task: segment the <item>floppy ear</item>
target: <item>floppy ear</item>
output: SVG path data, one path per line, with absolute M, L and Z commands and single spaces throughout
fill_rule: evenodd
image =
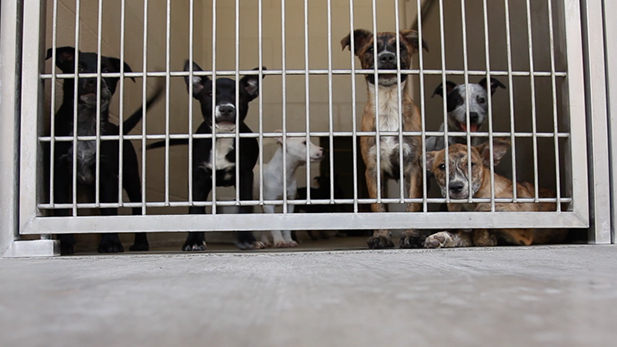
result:
M 423 40 L 422 41 L 422 47 L 420 47 L 419 37 L 417 31 L 413 30 L 402 30 L 401 32 L 400 30 L 400 35 L 414 48 L 418 51 L 422 48 L 426 51 L 428 52 L 429 50 L 427 43 Z
M 358 29 L 353 32 L 354 51 L 355 49 L 354 54 L 357 55 L 360 50 L 372 39 L 373 33 L 367 30 L 362 29 Z M 351 33 L 341 40 L 341 46 L 343 50 L 348 46 L 351 52 L 351 39 L 352 41 L 351 34 Z
M 185 76 L 185 82 L 187 86 L 187 91 L 191 82 L 193 86 L 193 97 L 196 98 L 203 90 L 206 83 L 210 82 L 210 79 L 206 76 L 193 76 L 192 81 L 189 81 L 189 76 Z M 193 71 L 203 71 L 201 67 L 197 63 L 193 62 Z M 185 60 L 184 71 L 189 71 L 189 60 Z
M 437 153 L 439 152 L 437 151 L 431 151 L 426 153 L 426 170 L 428 171 L 432 171 Z
M 56 58 L 55 65 L 65 73 L 73 73 L 75 70 L 74 62 L 75 58 L 75 48 L 70 46 L 66 46 L 62 47 L 56 48 Z M 47 49 L 46 60 L 52 58 L 53 49 Z
M 494 166 L 498 165 L 500 161 L 507 152 L 510 146 L 511 142 L 509 138 L 493 138 L 493 162 Z M 488 141 L 474 147 L 478 151 L 482 159 L 485 166 L 490 167 L 490 147 Z
M 500 87 L 504 89 L 506 89 L 506 86 L 504 85 L 498 80 L 494 78 L 491 78 L 491 85 L 490 87 L 491 91 L 491 95 L 493 95 L 498 87 Z M 484 88 L 486 91 L 487 89 L 487 79 L 485 78 L 483 78 L 478 84 Z
M 107 57 L 107 58 L 110 62 L 111 63 L 113 68 L 114 68 L 114 72 L 120 72 L 120 66 L 121 62 L 120 59 L 111 57 Z M 125 62 L 123 64 L 124 68 L 124 72 L 133 72 L 130 66 Z M 135 82 L 135 81 L 134 77 L 130 77 L 133 82 Z
M 240 87 L 249 97 L 249 102 L 253 100 L 259 96 L 260 86 L 259 75 L 247 75 L 242 77 L 240 81 Z M 254 71 L 259 70 L 259 68 L 257 67 L 253 69 Z M 267 70 L 267 67 L 262 67 L 262 70 Z M 266 78 L 264 74 L 262 78 Z
M 281 137 L 277 137 L 276 140 L 278 144 L 282 144 L 283 142 L 283 140 L 282 135 Z M 279 129 L 275 130 L 275 132 L 280 133 L 282 133 L 282 129 Z
M 448 81 L 446 81 L 446 96 L 457 86 L 454 82 Z M 435 90 L 432 96 L 433 97 L 436 95 L 438 95 L 442 97 L 443 98 L 444 97 L 443 88 L 443 84 L 440 84 Z

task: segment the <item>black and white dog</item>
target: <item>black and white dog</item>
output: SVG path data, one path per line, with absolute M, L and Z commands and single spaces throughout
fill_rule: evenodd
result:
M 447 120 L 449 132 L 476 132 L 480 129 L 487 117 L 488 111 L 487 79 L 483 78 L 478 84 L 462 84 L 458 85 L 450 81 L 446 81 Z M 426 151 L 438 151 L 445 148 L 444 136 L 434 136 L 428 138 L 426 144 Z M 506 88 L 501 82 L 494 78 L 491 78 L 490 91 L 493 96 L 498 87 Z M 465 144 L 466 137 L 449 135 L 448 140 L 450 145 L 457 143 Z M 443 83 L 434 90 L 433 96 L 438 95 L 444 97 Z M 467 92 L 469 97 L 469 129 L 467 129 L 467 115 L 466 96 Z M 444 125 L 442 122 L 439 131 L 444 131 Z M 480 138 L 473 139 L 482 142 Z
M 218 138 L 216 142 L 215 156 L 212 156 L 212 139 L 193 139 L 193 169 L 192 192 L 194 201 L 206 201 L 212 189 L 213 165 L 215 169 L 216 185 L 227 187 L 236 185 L 236 165 L 239 165 L 239 194 L 241 200 L 253 200 L 253 170 L 259 155 L 259 148 L 257 138 L 240 138 L 240 146 L 239 161 L 236 162 L 236 144 L 234 138 Z M 185 77 L 186 84 L 192 83 L 193 89 L 193 97 L 200 102 L 201 110 L 204 120 L 195 132 L 198 134 L 212 134 L 212 115 L 215 114 L 215 125 L 217 134 L 235 133 L 236 121 L 238 116 L 239 133 L 252 133 L 251 129 L 244 123 L 248 111 L 249 103 L 259 95 L 260 85 L 259 75 L 246 75 L 239 82 L 239 99 L 236 105 L 236 81 L 228 78 L 218 78 L 215 83 L 206 76 L 194 76 L 192 81 Z M 185 251 L 201 251 L 206 249 L 205 232 L 190 232 L 182 248 Z M 257 241 L 251 231 L 238 231 L 236 246 L 241 249 L 264 248 L 263 244 Z M 188 212 L 192 214 L 205 214 L 205 206 L 191 206 Z M 239 213 L 252 213 L 252 206 L 239 206 Z M 166 146 L 164 140 L 148 145 L 148 149 Z M 170 140 L 170 145 L 188 144 L 188 140 Z M 216 89 L 215 110 L 211 109 L 213 105 L 212 96 L 213 84 Z M 193 71 L 203 71 L 198 65 L 193 62 Z M 189 71 L 189 63 L 187 60 L 183 71 Z
M 100 98 L 100 135 L 119 135 L 119 127 L 109 121 L 109 105 L 116 88 L 119 77 L 102 77 L 98 91 L 96 78 L 78 78 L 77 93 L 77 115 L 74 114 L 74 100 L 75 78 L 63 79 L 63 102 L 55 116 L 55 136 L 74 136 L 74 120 L 77 120 L 77 136 L 95 136 L 97 132 L 97 99 Z M 119 181 L 119 140 L 100 140 L 99 190 L 101 203 L 112 203 L 118 201 Z M 55 145 L 54 157 L 54 203 L 71 203 L 74 151 L 73 142 L 57 141 Z M 96 141 L 77 141 L 76 157 L 77 181 L 80 185 L 87 187 L 90 194 L 94 195 L 96 171 Z M 122 157 L 123 186 L 131 202 L 141 202 L 141 184 L 136 153 L 130 141 L 124 139 Z M 64 73 L 75 73 L 75 48 L 66 46 L 56 49 L 56 65 Z M 124 250 L 117 233 L 103 234 L 97 250 L 102 253 L 122 252 Z M 79 52 L 77 66 L 78 73 L 96 73 L 98 65 L 98 54 Z M 122 63 L 126 72 L 132 72 L 130 66 L 116 58 L 101 56 L 101 73 L 119 72 Z M 61 254 L 66 255 L 74 253 L 75 238 L 71 233 L 57 236 L 61 243 Z M 141 120 L 143 112 L 141 108 L 123 122 L 123 131 L 125 135 Z M 137 233 L 131 251 L 149 250 L 149 245 L 145 233 Z M 150 107 L 161 95 L 163 85 L 158 85 L 154 95 L 147 100 L 146 109 Z M 117 208 L 100 208 L 102 215 L 117 215 Z M 70 215 L 70 209 L 57 209 L 54 214 L 61 217 Z M 46 59 L 52 58 L 53 50 L 48 49 Z M 133 208 L 133 214 L 141 214 L 141 208 Z

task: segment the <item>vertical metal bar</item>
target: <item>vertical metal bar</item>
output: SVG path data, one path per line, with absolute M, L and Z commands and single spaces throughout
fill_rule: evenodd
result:
M 330 154 L 329 156 L 330 164 L 329 162 L 330 186 L 330 204 L 334 204 L 334 152 L 333 119 L 333 102 L 332 98 L 333 88 L 332 59 L 332 17 L 331 0 L 327 0 L 327 15 L 328 37 L 328 98 L 329 132 L 329 150 Z M 307 185 L 307 191 L 310 191 L 308 183 Z
M 240 29 L 239 25 L 240 21 L 239 4 L 239 0 L 235 0 L 235 5 L 235 104 L 237 108 L 239 105 L 239 62 L 240 38 L 239 33 Z M 241 150 L 240 147 L 240 137 L 239 139 L 240 127 L 239 113 L 237 109 L 236 112 L 235 142 L 235 144 L 236 163 L 240 163 L 239 155 Z M 236 175 L 236 180 L 235 199 L 238 206 L 239 206 L 240 196 L 240 179 L 240 165 L 235 165 Z
M 143 36 L 143 60 L 142 67 L 143 65 L 142 88 L 142 110 L 143 114 L 142 121 L 142 136 L 141 140 L 142 148 L 142 191 L 141 189 L 142 197 L 142 215 L 146 215 L 146 179 L 147 175 L 146 160 L 146 139 L 147 129 L 146 106 L 147 96 L 146 92 L 147 84 L 147 63 L 148 41 L 148 0 L 144 0 L 144 13 Z
M 53 0 L 52 19 L 52 45 L 51 76 L 52 74 L 51 82 L 51 86 L 50 129 L 50 158 L 49 197 L 50 205 L 54 207 L 54 178 L 55 162 L 54 158 L 55 152 L 55 134 L 56 90 L 57 90 L 56 85 L 57 81 L 56 76 L 56 69 L 55 65 L 57 53 L 56 51 L 57 45 L 57 22 L 58 0 Z
M 352 119 L 352 144 L 353 166 L 353 205 L 354 213 L 359 213 L 358 196 L 358 167 L 357 163 L 358 159 L 357 144 L 357 121 L 356 98 L 356 83 L 355 60 L 355 40 L 350 39 L 351 75 Z M 354 26 L 354 0 L 349 0 L 350 30 L 351 37 L 353 38 Z
M 608 106 L 610 146 L 610 160 L 611 180 L 612 184 L 610 193 L 611 203 L 612 242 L 614 245 L 617 241 L 617 145 L 617 65 L 616 61 L 617 53 L 617 22 L 613 20 L 612 14 L 617 13 L 617 3 L 613 1 L 604 1 L 605 48 L 605 52 Z
M 283 151 L 283 187 L 287 187 L 287 162 L 286 158 L 287 148 L 287 131 L 286 120 L 287 116 L 286 93 L 286 30 L 286 13 L 285 0 L 281 0 L 281 34 L 282 40 L 281 44 L 282 50 L 282 63 L 281 61 L 282 79 L 282 137 L 283 141 L 282 145 Z M 283 188 L 283 213 L 287 214 L 287 190 Z
M 425 97 L 424 84 L 423 45 L 422 10 L 421 1 L 417 1 L 418 23 L 418 33 L 419 47 L 418 51 L 419 55 L 419 73 L 420 95 L 421 125 L 421 137 L 422 159 L 422 167 L 426 169 L 426 130 Z M 423 196 L 423 211 L 428 213 L 427 194 L 427 177 L 426 170 L 422 168 Z
M 263 163 L 264 165 L 263 155 L 263 88 L 260 87 L 260 97 L 258 98 L 259 112 L 259 164 L 259 199 L 260 205 L 263 205 L 264 198 L 263 193 Z M 258 41 L 259 79 L 259 83 L 261 87 L 263 75 L 263 26 L 262 17 L 263 13 L 262 4 L 262 0 L 258 0 Z
M 121 14 L 120 23 L 121 27 L 120 34 L 120 69 L 119 92 L 119 106 L 118 123 L 119 131 L 118 174 L 118 202 L 119 206 L 123 206 L 123 165 L 124 159 L 123 155 L 124 143 L 124 128 L 123 124 L 124 118 L 124 89 L 125 85 L 124 80 L 125 42 L 125 38 L 126 6 L 126 0 L 122 0 L 121 5 Z
M 73 157 L 72 168 L 73 172 L 72 177 L 72 215 L 77 217 L 77 151 L 78 143 L 77 139 L 78 135 L 78 98 L 79 68 L 79 49 L 80 27 L 80 0 L 76 0 L 75 33 L 75 40 L 74 75 L 73 107 L 74 111 L 73 118 Z
M 212 177 L 212 214 L 216 214 L 217 210 L 216 199 L 217 201 L 216 180 L 216 132 L 216 96 L 217 92 L 216 73 L 216 36 L 217 14 L 216 9 L 218 1 L 214 0 L 212 2 L 212 113 L 211 117 L 212 121 L 212 149 L 210 159 L 211 157 Z
M 566 7 L 569 39 L 576 41 L 580 32 L 573 21 L 578 20 L 576 11 L 583 9 L 582 32 L 584 36 L 582 51 L 576 51 L 577 47 L 568 46 L 568 87 L 570 108 L 579 107 L 586 100 L 581 98 L 580 85 L 585 86 L 585 96 L 588 103 L 585 110 L 576 109 L 576 116 L 583 117 L 584 111 L 588 115 L 586 124 L 579 118 L 571 117 L 572 163 L 577 164 L 583 163 L 587 160 L 590 177 L 590 182 L 588 190 L 581 190 L 582 184 L 579 170 L 574 170 L 573 177 L 573 201 L 575 210 L 583 219 L 589 215 L 586 197 L 590 196 L 593 204 L 590 212 L 592 225 L 589 231 L 590 242 L 597 244 L 606 244 L 611 242 L 610 197 L 610 173 L 610 168 L 607 159 L 609 155 L 609 148 L 607 108 L 604 31 L 602 20 L 602 0 L 583 0 L 581 8 L 578 1 Z M 586 137 L 580 131 L 585 129 L 587 123 L 589 128 L 588 134 L 590 151 L 583 153 L 585 141 L 581 140 Z M 585 75 L 581 76 L 578 67 L 580 57 L 575 54 L 582 53 L 585 60 Z
M 557 93 L 556 78 L 555 74 L 556 70 L 555 63 L 555 45 L 554 38 L 553 13 L 552 0 L 547 0 L 547 4 L 550 48 L 551 70 L 551 85 L 553 108 L 553 127 L 554 139 L 555 161 L 555 176 L 556 184 L 555 182 L 556 194 L 556 211 L 561 212 L 561 180 L 560 161 L 559 138 L 558 134 L 559 132 L 558 113 L 557 104 Z
M 42 90 L 40 81 L 41 53 L 40 27 L 24 32 L 23 39 L 34 37 L 39 41 L 29 41 L 30 47 L 23 47 L 23 60 L 21 60 L 21 29 L 23 24 L 20 20 L 22 1 L 0 1 L 1 14 L 0 23 L 0 55 L 2 62 L 0 69 L 0 123 L 0 167 L 0 197 L 0 256 L 13 244 L 20 230 L 20 222 L 22 226 L 36 215 L 36 171 L 30 165 L 37 161 L 38 137 L 38 119 L 37 115 L 40 110 L 38 102 L 26 103 L 22 100 L 38 100 Z M 28 24 L 28 13 L 37 19 L 36 23 L 40 23 L 42 2 L 24 9 L 24 22 Z M 26 129 L 19 124 L 20 100 L 22 107 L 22 114 L 27 114 L 31 117 L 22 117 L 21 121 L 33 126 Z M 28 95 L 20 95 L 21 87 L 30 87 Z M 21 67 L 25 62 L 34 63 L 24 70 L 22 75 Z M 20 86 L 20 76 L 25 85 Z M 21 153 L 21 174 L 19 167 Z M 25 194 L 20 198 L 20 191 Z M 20 145 L 20 130 L 22 135 Z
M 189 68 L 188 99 L 188 131 L 187 129 L 188 137 L 188 199 L 189 205 L 193 205 L 193 100 L 192 102 L 193 94 L 193 85 L 194 45 L 194 0 L 190 0 L 189 9 Z
M 447 103 L 446 71 L 445 38 L 444 11 L 443 0 L 439 0 L 439 10 L 440 32 L 441 63 L 442 69 L 441 73 L 442 81 L 442 107 L 443 113 L 444 135 L 444 145 L 445 153 L 448 154 L 449 150 L 448 124 Z M 445 159 L 446 182 L 449 182 L 449 177 L 450 173 L 449 171 L 450 161 Z M 446 189 L 446 203 L 450 203 L 450 198 L 449 189 Z
M 467 149 L 467 164 L 468 177 L 472 177 L 471 164 L 471 148 L 472 144 L 470 131 L 470 127 L 469 88 L 467 88 L 469 83 L 468 62 L 467 34 L 466 21 L 466 0 L 461 0 L 461 21 L 462 25 L 463 49 L 464 71 L 465 94 L 466 116 L 466 127 Z M 470 203 L 472 202 L 473 196 L 472 186 L 468 185 L 469 192 L 468 201 Z
M 101 66 L 102 53 L 101 51 L 102 31 L 102 0 L 98 0 L 97 39 L 97 70 L 96 82 L 97 86 L 96 111 L 96 143 L 95 166 L 95 203 L 96 207 L 100 207 L 100 172 L 101 168 L 100 163 L 100 149 L 101 141 L 100 137 L 101 133 Z
M 399 199 L 400 203 L 404 203 L 405 199 L 405 184 L 403 158 L 404 149 L 403 134 L 403 115 L 401 85 L 401 78 L 402 80 L 400 61 L 401 56 L 400 53 L 400 35 L 399 0 L 394 1 L 395 7 L 395 17 L 396 47 L 396 54 L 397 60 L 396 64 L 397 86 L 397 96 L 398 118 L 398 131 L 399 153 L 399 184 Z M 408 78 L 405 83 L 409 83 L 409 75 Z
M 311 140 L 310 137 L 310 78 L 309 67 L 310 69 L 309 60 L 309 23 L 308 14 L 309 10 L 308 5 L 308 0 L 304 0 L 304 55 L 305 69 L 304 73 L 305 77 L 305 115 L 306 137 L 307 149 Z M 311 191 L 310 187 L 312 180 L 311 181 L 310 160 L 310 152 L 308 149 L 306 152 L 306 188 L 306 196 L 307 204 L 310 204 L 311 196 L 310 198 Z M 329 36 L 331 33 L 329 30 Z
M 376 0 L 372 0 L 372 19 L 373 43 L 374 73 L 374 94 L 376 135 L 375 133 L 376 145 L 376 171 L 377 203 L 381 203 L 382 194 L 381 175 L 381 159 L 380 157 L 381 151 L 380 140 L 381 142 L 380 131 L 380 119 L 379 96 L 378 90 L 379 88 L 378 65 L 378 52 L 377 29 Z
M 514 101 L 513 70 L 512 65 L 512 47 L 511 34 L 510 19 L 509 0 L 504 0 L 505 16 L 506 36 L 507 58 L 508 83 L 509 87 L 508 94 L 509 92 L 510 118 L 510 133 L 511 147 L 512 169 L 512 178 L 513 182 L 517 182 L 516 157 L 516 146 L 515 125 L 514 114 L 515 116 Z M 513 204 L 518 202 L 516 185 L 514 184 L 512 188 Z
M 165 61 L 166 61 L 165 92 L 166 92 L 165 99 L 165 157 L 164 198 L 165 206 L 169 206 L 170 198 L 170 189 L 169 185 L 170 181 L 170 148 L 169 144 L 170 138 L 170 64 L 170 57 L 171 17 L 171 0 L 167 0 L 166 7 L 166 46 L 165 50 L 166 54 Z M 143 187 L 144 191 L 147 187 Z
M 489 35 L 488 12 L 487 0 L 483 0 L 483 10 L 484 30 L 485 52 L 486 76 L 487 84 L 488 118 L 488 128 L 489 136 L 488 140 L 489 144 L 490 162 L 490 168 L 491 202 L 491 211 L 495 213 L 495 183 L 494 160 L 493 136 L 492 91 L 490 56 Z
M 534 199 L 537 204 L 539 201 L 538 172 L 538 162 L 537 139 L 536 101 L 534 59 L 533 46 L 533 38 L 530 0 L 526 0 L 527 20 L 527 29 L 529 49 L 529 60 L 530 82 L 531 96 L 532 118 L 532 131 L 534 170 Z

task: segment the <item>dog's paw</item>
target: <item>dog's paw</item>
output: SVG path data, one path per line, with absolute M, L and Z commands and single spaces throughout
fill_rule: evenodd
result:
M 424 242 L 427 236 L 421 232 L 417 230 L 406 230 L 403 234 L 400 240 L 400 248 L 406 249 L 421 248 L 424 246 Z
M 123 247 L 117 234 L 104 234 L 98 247 L 98 253 L 115 253 L 124 252 L 124 247 Z
M 261 241 L 255 241 L 253 244 L 253 249 L 265 249 L 267 246 L 267 244 Z
M 381 236 L 372 236 L 374 237 L 370 237 L 367 241 L 367 244 L 370 249 L 379 249 L 392 248 L 394 247 L 394 243 L 392 241 L 389 237 Z
M 183 245 L 182 250 L 185 251 L 189 252 L 194 251 L 204 251 L 207 249 L 206 242 L 204 241 L 201 243 L 191 243 L 187 242 Z
M 428 236 L 424 242 L 424 247 L 433 249 L 440 248 L 452 247 L 454 243 L 454 239 L 453 239 L 451 234 L 447 232 L 438 232 L 434 234 L 429 236 Z

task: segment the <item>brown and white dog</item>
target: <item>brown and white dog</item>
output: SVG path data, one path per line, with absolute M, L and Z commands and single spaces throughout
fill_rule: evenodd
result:
M 427 152 L 427 167 L 435 176 L 444 197 L 448 189 L 451 199 L 467 199 L 469 195 L 469 184 L 474 198 L 491 198 L 491 178 L 489 141 L 471 149 L 471 180 L 468 176 L 468 155 L 467 146 L 462 144 L 455 144 L 448 147 L 449 171 L 449 182 L 446 182 L 445 162 L 446 158 L 445 150 Z M 470 232 L 465 230 L 451 232 L 447 231 L 438 232 L 425 239 L 425 248 L 480 246 L 495 246 L 499 244 L 516 245 L 546 244 L 563 242 L 567 235 L 567 230 L 549 229 L 499 229 L 493 230 L 475 229 Z M 540 203 L 495 203 L 495 210 L 499 212 L 556 211 L 556 204 L 551 202 Z M 513 181 L 495 173 L 494 178 L 495 198 L 513 198 Z M 491 211 L 491 203 L 451 203 L 447 205 L 449 211 Z M 493 164 L 497 165 L 510 146 L 510 140 L 493 139 Z M 534 185 L 524 182 L 516 182 L 517 196 L 521 198 L 534 198 Z M 539 198 L 555 198 L 555 193 L 550 190 L 539 188 Z
M 398 83 L 396 72 L 398 60 L 401 69 L 410 69 L 412 56 L 421 48 L 427 48 L 425 43 L 420 44 L 417 32 L 412 30 L 405 30 L 398 32 L 381 32 L 376 34 L 377 43 L 375 46 L 373 33 L 366 30 L 358 29 L 341 40 L 342 49 L 348 47 L 351 51 L 353 42 L 354 54 L 359 58 L 363 69 L 374 69 L 375 50 L 378 70 L 393 70 L 391 74 L 378 74 L 377 88 L 374 74 L 366 74 L 368 100 L 363 113 L 361 131 L 376 132 L 376 112 L 379 112 L 379 132 L 399 131 L 399 115 L 402 116 L 403 131 L 421 131 L 421 115 L 409 93 L 410 85 L 407 81 L 407 75 L 401 75 L 402 110 L 399 110 Z M 404 181 L 409 192 L 409 197 L 416 198 L 420 196 L 422 180 L 421 163 L 421 138 L 404 136 L 402 146 L 398 140 L 398 136 L 381 136 L 378 145 L 375 136 L 363 136 L 361 140 L 361 153 L 366 166 L 365 177 L 370 198 L 375 199 L 379 188 L 383 190 L 385 178 L 401 179 L 400 174 L 399 149 L 403 149 L 403 164 Z M 389 248 L 394 246 L 389 229 L 375 230 L 373 236 L 367 240 L 369 248 Z M 399 245 L 403 248 L 421 247 L 423 241 L 417 231 L 411 229 L 404 232 Z M 375 203 L 371 205 L 372 212 L 386 212 L 385 206 L 380 203 Z M 419 210 L 420 204 L 408 204 L 407 211 L 414 212 Z M 377 186 L 377 173 L 379 169 L 383 178 L 381 187 Z M 397 60 L 397 34 L 400 42 L 400 56 Z M 380 154 L 380 167 L 377 167 L 376 158 L 378 150 Z M 378 94 L 378 108 L 375 104 L 376 90 Z

